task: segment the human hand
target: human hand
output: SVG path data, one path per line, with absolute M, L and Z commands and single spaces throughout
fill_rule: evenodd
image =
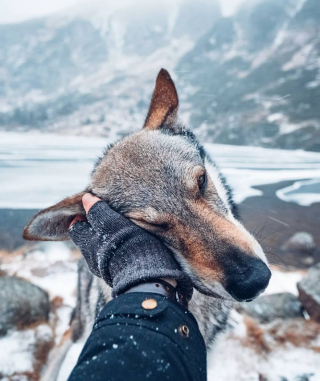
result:
M 117 295 L 126 289 L 141 282 L 161 278 L 175 285 L 176 280 L 183 289 L 188 289 L 188 294 L 192 293 L 191 279 L 181 271 L 170 250 L 156 237 L 136 225 L 128 219 L 110 208 L 107 203 L 87 192 L 82 199 L 84 208 L 87 214 L 87 222 L 79 215 L 70 223 L 70 235 L 75 244 L 79 247 L 92 273 L 106 281 L 113 289 L 113 294 Z

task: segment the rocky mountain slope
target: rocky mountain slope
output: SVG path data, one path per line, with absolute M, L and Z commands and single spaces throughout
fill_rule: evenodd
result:
M 183 83 L 192 87 L 193 91 L 187 98 L 191 99 L 194 110 L 191 120 L 191 124 L 200 126 L 201 134 L 222 143 L 253 144 L 286 148 L 303 148 L 313 150 L 320 150 L 320 111 L 318 104 L 320 93 L 320 41 L 318 17 L 320 10 L 320 2 L 316 0 L 285 0 L 281 2 L 275 0 L 251 1 L 232 18 L 221 19 L 208 34 L 199 40 L 194 49 L 183 57 L 179 64 L 179 68 L 184 68 Z
M 320 37 L 317 17 L 320 11 L 320 3 L 316 0 L 247 0 L 233 17 L 223 18 L 218 1 L 204 0 L 199 1 L 179 0 L 172 5 L 168 0 L 153 2 L 124 0 L 120 4 L 112 0 L 99 0 L 94 2 L 84 3 L 59 14 L 18 24 L 0 25 L 0 128 L 7 130 L 38 130 L 71 134 L 102 135 L 114 138 L 141 127 L 158 70 L 163 66 L 171 71 L 176 82 L 181 100 L 181 117 L 202 139 L 223 143 L 259 145 L 273 147 L 320 150 L 320 110 L 317 106 L 320 93 Z

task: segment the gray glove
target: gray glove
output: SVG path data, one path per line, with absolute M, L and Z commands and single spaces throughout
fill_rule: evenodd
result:
M 157 238 L 136 225 L 128 219 L 114 211 L 102 200 L 93 205 L 87 214 L 88 222 L 78 221 L 70 228 L 70 235 L 74 243 L 78 246 L 87 262 L 89 268 L 96 276 L 100 277 L 113 288 L 113 296 L 117 295 L 134 285 L 145 281 L 163 278 L 171 278 L 176 280 L 179 286 L 189 299 L 192 295 L 192 284 L 190 278 L 182 272 L 177 262 L 168 248 Z

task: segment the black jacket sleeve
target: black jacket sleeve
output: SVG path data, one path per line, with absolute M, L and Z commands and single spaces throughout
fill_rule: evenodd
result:
M 120 295 L 107 304 L 101 312 L 92 332 L 87 341 L 76 365 L 68 380 L 73 381 L 91 380 L 100 381 L 121 381 L 125 380 L 136 381 L 146 380 L 150 381 L 167 380 L 206 381 L 206 351 L 205 344 L 193 315 L 183 307 L 161 295 L 152 293 L 129 293 Z M 148 304 L 155 308 L 149 309 L 143 308 L 143 302 L 148 299 L 154 299 Z

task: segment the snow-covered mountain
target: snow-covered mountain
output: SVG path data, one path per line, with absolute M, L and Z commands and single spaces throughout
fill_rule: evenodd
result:
M 203 136 L 221 143 L 252 144 L 285 148 L 303 148 L 311 150 L 320 150 L 320 28 L 319 24 L 320 4 L 319 0 L 256 0 L 248 3 L 232 18 L 220 19 L 208 34 L 200 39 L 193 50 L 186 54 L 180 61 L 178 67 L 185 70 L 182 83 L 192 88 L 192 92 L 186 97 L 192 101 L 193 110 L 191 124 L 199 126 Z
M 317 21 L 320 10 L 320 2 L 316 0 L 247 0 L 233 17 L 225 18 L 221 14 L 218 0 L 160 0 L 153 2 L 143 0 L 131 1 L 99 0 L 81 4 L 59 14 L 18 24 L 0 25 L 0 128 L 7 130 L 35 130 L 52 131 L 70 134 L 103 135 L 112 138 L 140 128 L 146 113 L 156 75 L 161 66 L 167 68 L 173 75 L 180 95 L 182 117 L 201 138 L 221 143 L 248 144 L 276 147 L 320 150 L 320 110 L 317 106 L 320 92 L 320 28 Z
M 140 127 L 144 118 L 156 75 L 162 66 L 172 71 L 181 57 L 192 48 L 200 36 L 208 32 L 220 15 L 219 2 L 210 0 L 201 0 L 196 3 L 191 0 L 176 0 L 173 5 L 167 0 L 152 2 L 144 0 L 130 1 L 100 0 L 81 4 L 56 15 L 19 24 L 0 26 L 0 124 L 6 129 L 16 129 L 23 130 L 36 129 L 63 132 L 73 134 L 102 135 L 121 135 Z

